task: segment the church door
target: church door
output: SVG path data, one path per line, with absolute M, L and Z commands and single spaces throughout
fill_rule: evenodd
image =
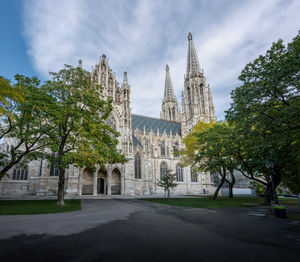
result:
M 97 193 L 100 194 L 104 194 L 104 179 L 102 178 L 98 178 L 97 185 Z

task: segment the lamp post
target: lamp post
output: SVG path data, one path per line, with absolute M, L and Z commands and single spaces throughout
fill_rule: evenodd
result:
M 275 200 L 275 205 L 278 206 L 279 206 L 278 198 L 276 193 L 274 181 L 273 170 L 274 166 L 274 162 L 270 159 L 268 159 L 266 163 L 266 165 L 269 170 L 271 178 L 272 186 L 273 195 Z

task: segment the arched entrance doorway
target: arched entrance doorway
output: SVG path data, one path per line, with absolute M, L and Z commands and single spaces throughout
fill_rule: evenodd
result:
M 93 173 L 90 169 L 86 168 L 83 172 L 82 183 L 82 195 L 92 195 L 93 193 Z
M 107 172 L 102 170 L 101 169 L 98 173 L 97 182 L 97 194 L 107 194 Z
M 121 193 L 121 175 L 120 171 L 116 168 L 112 171 L 111 184 L 111 194 L 114 195 L 120 195 Z
M 97 194 L 104 194 L 104 179 L 102 178 L 98 178 L 97 185 Z

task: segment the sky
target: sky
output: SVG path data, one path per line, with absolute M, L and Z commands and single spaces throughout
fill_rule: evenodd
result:
M 159 117 L 164 90 L 165 68 L 168 63 L 175 93 L 180 104 L 186 67 L 188 40 L 188 33 L 191 32 L 201 67 L 211 88 L 217 117 L 220 120 L 224 119 L 224 111 L 230 107 L 230 92 L 240 84 L 237 79 L 244 66 L 266 52 L 275 41 L 282 38 L 285 43 L 290 42 L 300 29 L 300 0 L 254 0 L 250 1 L 236 0 L 167 0 L 163 1 L 157 0 L 104 0 L 1 0 L 0 5 L 1 14 L 0 19 L 1 40 L 0 45 L 0 74 L 12 80 L 15 74 L 21 74 L 39 77 L 42 81 L 49 79 L 49 71 L 57 71 L 63 68 L 64 64 L 77 65 L 79 59 L 83 59 L 83 67 L 90 71 L 104 53 L 107 57 L 111 68 L 120 84 L 122 83 L 123 72 L 128 71 L 128 80 L 131 87 L 131 103 L 132 113 L 155 117 Z

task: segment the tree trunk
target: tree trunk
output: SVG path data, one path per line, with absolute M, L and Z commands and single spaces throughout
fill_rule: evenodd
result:
M 28 154 L 28 152 L 26 151 L 24 152 L 20 155 L 20 156 L 15 159 L 10 161 L 0 172 L 0 181 L 4 175 L 15 165 L 19 163 L 26 154 Z
M 6 165 L 0 172 L 0 181 L 4 175 L 12 168 L 13 164 L 12 165 L 10 164 Z
M 262 204 L 267 205 L 271 205 L 271 201 L 274 200 L 273 190 L 272 189 L 272 182 L 268 182 L 268 183 L 265 189 L 264 203 Z M 281 180 L 281 176 L 280 173 L 275 171 L 274 174 L 274 183 L 275 191 Z
M 220 171 L 221 178 L 222 176 L 220 183 L 217 188 L 214 194 L 212 199 L 216 199 L 218 195 L 219 191 L 223 185 L 225 180 L 226 172 L 223 172 L 223 175 Z
M 57 206 L 63 206 L 65 205 L 64 200 L 64 192 L 65 176 L 65 169 L 61 169 L 60 167 L 59 174 L 58 191 L 58 197 Z
M 233 198 L 233 187 L 230 183 L 229 186 L 229 198 Z
M 170 189 L 166 190 L 168 191 L 168 201 L 170 197 Z
M 235 183 L 235 178 L 233 172 L 230 172 L 231 176 L 231 181 L 227 184 L 229 184 L 229 198 L 233 198 L 233 187 Z
M 273 197 L 272 188 L 272 184 L 273 183 L 269 182 L 266 187 L 265 189 L 264 196 L 264 203 L 262 204 L 267 205 L 271 205 L 271 201 Z

